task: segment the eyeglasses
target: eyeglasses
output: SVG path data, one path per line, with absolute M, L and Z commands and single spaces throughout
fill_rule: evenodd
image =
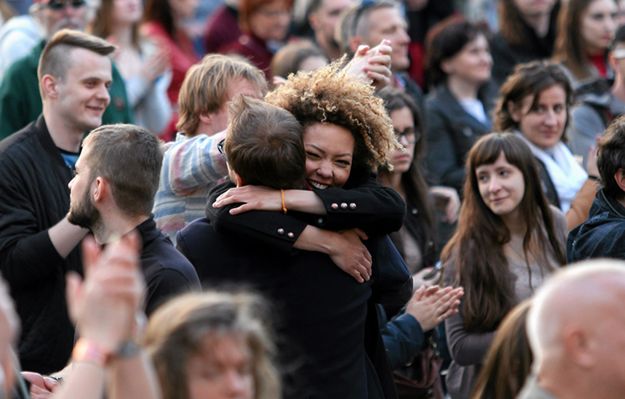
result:
M 223 139 L 217 144 L 217 148 L 219 152 L 224 158 L 226 161 L 227 163 L 227 158 L 225 153 L 224 148 L 225 139 Z
M 408 144 L 414 144 L 420 136 L 421 135 L 416 133 L 418 132 L 412 127 L 408 127 L 401 131 L 394 129 L 394 131 L 397 139 L 401 144 L 402 140 Z
M 82 7 L 86 5 L 86 0 L 72 0 L 68 1 L 56 0 L 51 0 L 44 6 L 50 9 L 55 11 L 59 11 L 63 9 L 68 6 L 70 6 L 75 9 L 78 8 Z

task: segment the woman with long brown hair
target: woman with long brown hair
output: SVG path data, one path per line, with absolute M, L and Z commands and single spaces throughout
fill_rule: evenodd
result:
M 452 398 L 468 398 L 483 360 L 500 322 L 517 303 L 530 296 L 550 273 L 566 262 L 564 247 L 566 235 L 566 222 L 559 210 L 549 205 L 541 189 L 536 166 L 531 151 L 521 138 L 511 133 L 491 133 L 478 141 L 469 152 L 466 167 L 467 178 L 464 187 L 464 201 L 461 208 L 457 231 L 444 249 L 441 257 L 445 268 L 446 282 L 464 287 L 465 293 L 460 313 L 445 321 L 448 345 L 453 359 L 447 377 L 447 385 Z

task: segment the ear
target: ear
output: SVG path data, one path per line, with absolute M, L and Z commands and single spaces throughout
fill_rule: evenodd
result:
M 100 203 L 104 200 L 106 195 L 109 190 L 109 186 L 107 180 L 99 176 L 94 179 L 91 186 L 93 202 L 96 203 Z
M 232 182 L 234 182 L 237 187 L 240 187 L 245 185 L 245 181 L 243 179 L 238 173 L 233 170 L 229 168 L 229 176 Z
M 454 73 L 455 72 L 455 68 L 453 66 L 451 61 L 447 60 L 440 63 L 442 64 L 440 65 L 441 69 L 445 74 L 450 75 Z
M 625 192 L 625 170 L 621 168 L 620 168 L 615 172 L 614 177 L 614 179 L 616 183 L 623 192 Z
M 562 337 L 564 349 L 567 357 L 575 366 L 586 369 L 587 368 L 591 368 L 596 363 L 595 358 L 592 353 L 592 338 L 586 334 L 585 330 L 577 328 L 578 329 L 569 329 L 568 331 L 564 331 Z
M 613 56 L 611 51 L 608 55 L 608 60 L 609 64 L 613 71 L 617 71 L 618 69 L 617 70 L 618 66 L 617 61 Z
M 522 112 L 521 107 L 516 105 L 516 104 L 511 101 L 506 102 L 506 107 L 512 119 L 517 123 L 519 123 L 522 117 Z
M 42 89 L 42 93 L 45 98 L 57 98 L 58 96 L 57 79 L 52 76 L 46 73 L 41 79 L 40 84 Z
M 317 29 L 318 27 L 318 18 L 317 13 L 312 13 L 314 14 L 309 15 L 308 20 L 309 24 L 313 29 Z
M 352 53 L 355 53 L 360 45 L 363 44 L 363 40 L 361 36 L 353 36 L 353 37 L 349 39 L 349 47 Z
M 213 121 L 212 120 L 211 114 L 200 114 L 199 117 L 200 122 L 203 124 L 209 124 Z

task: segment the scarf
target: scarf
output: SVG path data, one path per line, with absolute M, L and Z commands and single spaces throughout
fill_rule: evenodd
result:
M 575 196 L 588 177 L 587 173 L 583 169 L 575 159 L 566 145 L 561 141 L 547 151 L 536 146 L 526 139 L 524 135 L 519 132 L 516 132 L 529 146 L 534 156 L 540 160 L 545 166 L 548 174 L 552 181 L 557 193 L 561 205 L 561 209 L 565 214 L 569 209 L 572 201 Z

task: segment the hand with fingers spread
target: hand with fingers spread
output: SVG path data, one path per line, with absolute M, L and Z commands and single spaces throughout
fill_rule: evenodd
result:
M 110 353 L 116 351 L 120 344 L 131 337 L 135 323 L 135 316 L 141 307 L 145 286 L 139 267 L 139 257 L 140 245 L 138 235 L 133 232 L 108 245 L 105 250 L 101 250 L 91 237 L 86 238 L 83 244 L 83 263 L 85 275 L 84 281 L 75 273 L 67 276 L 67 292 L 69 315 L 76 324 L 80 335 Z
M 419 323 L 423 331 L 427 331 L 431 330 L 450 316 L 458 312 L 458 308 L 460 304 L 460 299 L 464 293 L 463 288 L 454 288 L 450 287 L 440 288 L 439 286 L 423 287 L 416 290 L 406 307 L 406 312 L 414 317 Z
M 346 273 L 354 277 L 358 282 L 363 283 L 370 279 L 372 271 L 371 266 L 372 262 L 372 258 L 363 241 L 368 238 L 362 230 L 358 229 L 352 229 L 336 233 L 329 250 L 329 254 L 333 262 Z

